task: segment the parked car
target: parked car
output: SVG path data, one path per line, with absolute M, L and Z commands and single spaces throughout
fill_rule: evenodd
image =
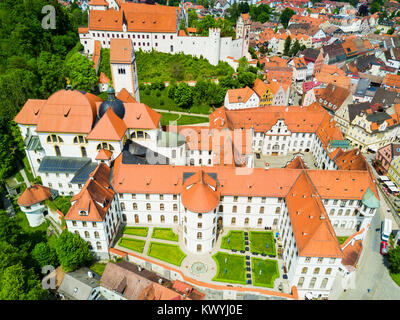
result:
M 381 245 L 380 252 L 382 255 L 386 255 L 388 253 L 389 249 L 389 244 L 385 241 L 381 241 Z

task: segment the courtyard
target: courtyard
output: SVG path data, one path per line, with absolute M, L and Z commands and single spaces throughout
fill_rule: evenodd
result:
M 290 152 L 285 155 L 279 155 L 275 156 L 269 155 L 264 155 L 260 152 L 254 154 L 254 168 L 265 168 L 265 163 L 269 163 L 271 168 L 282 168 L 286 166 L 290 161 L 298 155 L 302 155 L 302 159 L 306 165 L 310 169 L 318 169 L 314 165 L 316 161 L 311 152 Z M 259 154 L 259 159 L 257 155 L 257 154 Z
M 203 282 L 226 285 L 228 284 L 253 287 L 263 287 L 278 291 L 289 292 L 288 284 L 282 285 L 285 281 L 281 274 L 282 262 L 277 259 L 274 235 L 273 231 L 227 229 L 220 234 L 214 247 L 209 253 L 195 254 L 187 251 L 180 236 L 179 225 L 167 228 L 160 226 L 126 226 L 114 247 L 125 252 L 130 252 L 137 256 L 148 257 L 155 261 L 159 261 L 174 268 L 178 267 L 180 271 L 190 277 Z

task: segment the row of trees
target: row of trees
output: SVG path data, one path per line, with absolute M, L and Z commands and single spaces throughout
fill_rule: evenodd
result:
M 38 300 L 51 298 L 48 291 L 43 289 L 41 279 L 43 276 L 41 272 L 43 267 L 49 265 L 55 268 L 60 265 L 65 272 L 73 271 L 83 265 L 89 265 L 92 261 L 93 257 L 87 242 L 75 234 L 65 231 L 58 237 L 53 248 L 47 243 L 46 231 L 40 231 L 28 232 L 23 229 L 18 222 L 17 218 L 9 218 L 4 211 L 0 211 L 0 300 Z
M 229 37 L 236 38 L 236 33 L 234 27 L 235 24 L 229 20 L 225 19 L 217 19 L 211 15 L 208 15 L 201 19 L 199 19 L 197 13 L 193 10 L 189 10 L 188 19 L 188 27 L 195 27 L 198 35 L 203 36 L 208 36 L 210 28 L 219 28 L 221 31 L 221 37 Z M 181 29 L 186 29 L 185 27 L 181 25 Z

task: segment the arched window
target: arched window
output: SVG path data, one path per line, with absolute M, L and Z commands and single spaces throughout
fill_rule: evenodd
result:
M 223 205 L 220 205 L 219 208 L 219 212 L 223 212 Z
M 199 232 L 197 234 L 197 239 L 202 239 L 202 234 L 203 233 Z
M 163 215 L 161 215 L 160 218 L 161 223 L 164 223 L 165 221 L 165 216 Z
M 351 211 L 350 209 L 347 209 L 345 213 L 345 216 L 349 216 Z
M 319 274 L 320 270 L 320 268 L 318 267 L 316 268 L 315 268 L 313 273 L 315 274 Z
M 61 156 L 61 152 L 59 146 L 54 146 L 55 150 L 56 156 L 60 157 Z
M 308 270 L 308 268 L 307 267 L 303 267 L 302 270 L 302 274 L 306 274 Z
M 175 214 L 173 219 L 174 223 L 177 223 L 178 221 L 178 216 L 176 215 Z
M 138 206 L 137 208 L 137 203 L 133 203 L 133 210 L 137 210 Z
M 164 211 L 164 205 L 162 202 L 160 205 L 160 211 Z
M 235 225 L 236 223 L 236 218 L 233 217 L 231 220 L 231 225 Z
M 94 233 L 95 238 L 99 238 L 99 234 L 96 230 Z
M 126 222 L 127 220 L 126 214 L 122 214 L 123 222 Z
M 110 144 L 106 142 L 102 142 L 98 144 L 96 149 L 97 149 L 98 152 L 101 149 L 105 149 L 113 152 L 114 150 L 114 149 L 111 144 Z
M 276 214 L 280 214 L 281 208 L 279 207 L 277 207 L 275 212 Z
M 303 286 L 305 278 L 304 277 L 300 277 L 298 283 L 297 287 L 300 288 Z
M 263 225 L 262 224 L 262 218 L 259 218 L 257 224 L 259 226 Z
M 325 274 L 330 275 L 332 270 L 332 268 L 327 268 Z
M 338 216 L 341 216 L 343 212 L 343 209 L 339 209 L 338 214 Z
M 148 222 L 152 222 L 152 218 L 151 215 L 148 215 L 147 218 L 148 218 Z
M 85 147 L 81 147 L 81 151 L 82 157 L 87 157 L 86 147 L 85 149 Z
M 177 204 L 173 204 L 173 210 L 176 211 L 178 210 L 178 208 Z
M 317 278 L 315 277 L 313 277 L 310 282 L 309 287 L 310 288 L 314 288 Z
M 331 209 L 329 213 L 330 216 L 334 215 L 335 209 Z
M 262 214 L 264 213 L 264 207 L 262 207 L 264 206 L 260 207 L 259 213 Z
M 85 238 L 89 238 L 90 236 L 89 232 L 87 231 L 85 231 Z
M 149 203 L 146 204 L 146 209 L 149 210 L 151 210 L 151 204 Z
M 102 249 L 101 244 L 100 242 L 96 242 L 96 244 L 97 250 L 101 250 Z
M 324 278 L 322 281 L 321 286 L 322 290 L 324 288 L 326 288 L 328 282 L 328 278 Z
M 50 143 L 62 143 L 64 142 L 62 138 L 59 136 L 54 134 L 47 136 L 47 142 Z
M 233 206 L 232 211 L 234 213 L 238 212 L 237 211 L 237 206 L 235 206 L 237 205 Z
M 245 218 L 244 224 L 247 225 L 249 224 L 249 218 Z
M 88 143 L 88 139 L 87 141 L 86 137 L 80 135 L 75 137 L 74 136 L 73 143 L 76 144 L 86 144 Z
M 124 211 L 125 211 L 125 205 L 122 201 L 120 205 L 121 205 L 121 210 Z
M 246 208 L 246 213 L 250 213 L 251 212 L 251 208 L 252 207 L 248 206 Z

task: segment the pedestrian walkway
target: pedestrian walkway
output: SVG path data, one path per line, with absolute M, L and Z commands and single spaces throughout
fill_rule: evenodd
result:
M 203 117 L 208 119 L 209 117 L 209 115 L 205 114 L 199 114 L 186 112 L 176 111 L 171 111 L 163 109 L 152 109 L 158 112 L 166 113 L 170 113 L 182 115 L 194 116 L 199 117 Z

